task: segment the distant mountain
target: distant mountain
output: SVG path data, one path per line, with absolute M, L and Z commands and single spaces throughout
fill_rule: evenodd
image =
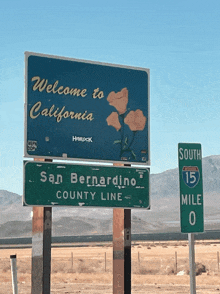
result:
M 1 207 L 6 206 L 7 206 L 15 204 L 20 204 L 21 202 L 21 196 L 20 196 L 17 194 L 4 190 L 0 190 L 0 205 Z
M 132 233 L 141 233 L 173 231 L 180 231 L 179 182 L 178 168 L 155 174 L 151 174 L 150 180 L 151 192 L 151 210 L 137 209 L 132 209 Z M 109 234 L 112 234 L 112 225 L 113 209 L 104 208 L 53 207 L 53 213 L 52 232 L 53 236 L 70 235 Z M 31 215 L 32 207 L 22 207 L 22 196 L 4 190 L 0 190 L 0 238 L 5 237 L 12 237 L 31 236 Z M 220 155 L 216 155 L 203 158 L 203 179 L 204 201 L 205 223 L 205 229 L 219 229 L 220 225 Z

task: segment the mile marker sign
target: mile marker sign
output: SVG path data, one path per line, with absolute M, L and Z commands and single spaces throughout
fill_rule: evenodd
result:
M 180 206 L 181 228 L 181 233 L 187 233 L 204 232 L 203 202 L 203 194 L 202 171 L 202 157 L 201 144 L 189 143 L 179 143 L 178 146 L 179 173 L 180 189 Z

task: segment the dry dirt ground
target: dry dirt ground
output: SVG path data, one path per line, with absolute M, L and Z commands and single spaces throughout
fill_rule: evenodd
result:
M 188 260 L 189 253 L 188 244 L 185 240 L 180 242 L 132 242 L 132 293 L 146 293 L 181 294 L 190 293 L 190 284 Z M 112 259 L 113 253 L 111 243 L 100 246 L 72 247 L 52 248 L 51 289 L 51 293 L 57 294 L 78 293 L 102 294 L 113 293 L 112 286 L 113 275 L 112 272 Z M 197 289 L 197 294 L 220 294 L 220 272 L 217 255 L 220 250 L 220 241 L 211 241 L 205 242 L 197 241 L 195 248 L 196 255 L 197 271 L 196 281 Z M 19 294 L 31 294 L 31 249 L 0 249 L 0 294 L 12 294 L 11 276 L 10 259 L 10 255 L 17 254 L 18 286 Z M 175 256 L 177 256 L 177 272 L 176 269 L 176 260 Z

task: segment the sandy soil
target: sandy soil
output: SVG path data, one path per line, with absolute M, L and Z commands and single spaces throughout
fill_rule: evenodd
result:
M 189 269 L 188 262 L 188 245 L 186 241 L 180 242 L 140 242 L 132 243 L 132 293 L 146 293 L 181 294 L 190 293 L 190 279 L 188 273 Z M 88 293 L 92 294 L 107 293 L 113 293 L 112 286 L 113 275 L 112 272 L 112 259 L 113 251 L 110 243 L 99 247 L 82 247 L 52 248 L 51 289 L 51 293 L 61 294 L 62 293 Z M 203 294 L 220 293 L 220 270 L 217 263 L 217 254 L 220 250 L 220 243 L 215 241 L 197 242 L 195 247 L 196 255 L 196 263 L 199 263 L 197 268 L 198 274 L 196 278 L 197 290 L 197 294 Z M 31 249 L 2 249 L 0 252 L 0 294 L 12 294 L 10 260 L 10 254 L 17 254 L 18 281 L 19 294 L 31 294 Z M 175 251 L 177 256 L 177 271 L 176 273 Z

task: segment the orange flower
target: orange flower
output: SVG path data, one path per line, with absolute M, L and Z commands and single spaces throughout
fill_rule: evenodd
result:
M 124 114 L 126 111 L 126 109 L 128 101 L 128 92 L 127 88 L 123 88 L 120 92 L 116 93 L 113 91 L 108 95 L 107 100 L 111 106 L 114 106 L 119 113 L 120 114 Z
M 107 118 L 106 120 L 108 125 L 112 126 L 118 131 L 121 127 L 121 125 L 119 121 L 118 114 L 117 112 L 112 112 Z
M 145 127 L 146 122 L 146 118 L 143 114 L 143 112 L 139 109 L 135 111 L 130 111 L 126 117 L 124 121 L 129 127 L 131 131 L 142 131 Z

